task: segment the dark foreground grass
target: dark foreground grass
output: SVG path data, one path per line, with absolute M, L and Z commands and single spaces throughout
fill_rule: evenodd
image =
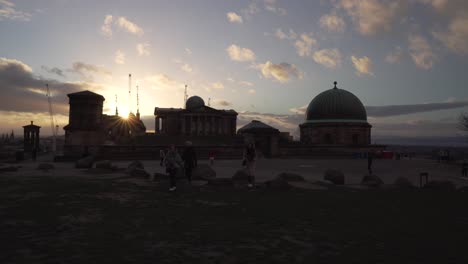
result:
M 0 184 L 0 263 L 120 263 L 124 262 L 141 263 L 468 263 L 468 194 L 459 192 L 399 191 L 314 191 L 261 189 L 253 191 L 216 187 L 195 187 L 183 186 L 175 193 L 167 193 L 165 181 L 145 186 L 118 180 L 40 177 L 30 178 L 15 178 L 1 176 Z

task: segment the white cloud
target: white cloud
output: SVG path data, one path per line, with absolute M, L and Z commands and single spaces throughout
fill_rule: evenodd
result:
M 117 50 L 115 54 L 114 59 L 115 63 L 120 64 L 125 64 L 125 52 L 124 54 L 121 50 Z
M 254 84 L 250 82 L 246 81 L 240 81 L 239 84 L 245 86 L 249 86 L 250 87 L 254 86 Z
M 250 94 L 255 94 L 256 92 L 256 90 L 254 89 L 249 89 L 248 92 Z
M 289 109 L 290 112 L 300 115 L 304 115 L 306 112 L 308 105 L 303 105 L 305 106 L 298 107 L 294 107 Z
M 436 61 L 436 56 L 433 52 L 431 47 L 425 38 L 419 35 L 415 35 L 411 34 L 408 39 L 409 41 L 409 49 L 411 57 L 416 66 L 423 69 L 431 69 Z
M 111 15 L 106 15 L 103 25 L 101 27 L 101 33 L 106 36 L 112 36 L 113 33 L 111 25 L 112 25 L 113 20 L 113 16 Z
M 16 10 L 15 8 L 15 4 L 10 1 L 6 0 L 0 0 L 0 21 L 7 19 L 10 20 L 26 21 L 30 21 L 32 15 L 30 13 Z
M 354 66 L 356 70 L 356 74 L 359 76 L 366 75 L 373 75 L 372 68 L 372 62 L 369 57 L 365 56 L 360 58 L 353 56 L 351 56 L 351 59 Z
M 148 56 L 150 55 L 150 51 L 149 50 L 150 44 L 148 43 L 141 43 L 137 44 L 136 48 L 139 56 Z
M 243 23 L 243 21 L 242 17 L 234 12 L 228 12 L 226 15 L 229 21 L 229 22 L 234 23 Z
M 351 17 L 359 32 L 364 35 L 374 35 L 381 32 L 390 30 L 394 21 L 398 16 L 398 12 L 401 8 L 401 1 L 379 0 L 341 0 L 338 4 L 338 6 L 346 10 L 347 14 Z
M 326 29 L 331 32 L 344 32 L 346 27 L 346 25 L 343 19 L 334 13 L 330 14 L 323 15 L 320 19 L 320 25 L 321 27 Z
M 385 57 L 385 61 L 392 64 L 397 63 L 401 61 L 404 55 L 403 51 L 402 51 L 401 47 L 398 46 L 394 51 L 390 53 Z
M 337 49 L 323 49 L 315 52 L 314 51 L 313 58 L 315 62 L 324 66 L 328 68 L 334 69 L 341 65 L 341 54 L 339 50 Z
M 312 52 L 312 46 L 315 46 L 317 43 L 316 39 L 313 38 L 312 34 L 302 33 L 300 36 L 300 38 L 296 40 L 295 45 L 298 54 L 302 57 L 307 56 L 311 56 Z
M 192 56 L 192 50 L 188 48 L 185 48 L 185 53 L 190 56 L 191 54 Z
M 255 53 L 251 50 L 247 48 L 242 48 L 234 44 L 232 44 L 225 50 L 227 51 L 230 58 L 235 61 L 254 61 L 255 59 Z
M 281 28 L 277 28 L 274 34 L 276 38 L 283 40 L 283 39 L 287 39 L 292 40 L 297 38 L 297 34 L 291 29 L 290 28 L 288 33 L 283 32 Z
M 180 67 L 181 69 L 182 70 L 188 73 L 190 73 L 194 70 L 193 69 L 189 64 L 186 63 L 184 64 Z
M 135 34 L 140 36 L 144 34 L 144 33 L 143 29 L 136 24 L 132 22 L 125 17 L 119 17 L 117 21 L 116 22 L 117 25 L 125 30 L 130 33 Z
M 212 88 L 217 89 L 224 89 L 224 87 L 223 83 L 219 82 L 214 82 L 216 83 L 212 83 L 211 86 Z
M 276 6 L 277 2 L 276 0 L 264 0 L 265 10 L 266 8 L 266 10 L 279 15 L 282 16 L 286 15 L 287 13 L 287 12 L 284 8 L 278 7 Z
M 269 61 L 265 62 L 267 63 L 255 65 L 257 69 L 259 69 L 264 77 L 269 79 L 272 78 L 277 80 L 281 82 L 285 82 L 290 80 L 290 79 L 294 77 L 297 78 L 302 79 L 303 75 L 303 73 L 297 69 L 295 65 L 283 62 L 279 64 L 275 64 Z
M 437 39 L 453 52 L 462 55 L 468 55 L 468 14 L 462 14 L 460 13 L 455 16 L 448 27 L 448 30 L 444 32 L 433 32 L 433 36 Z
M 248 18 L 256 14 L 259 12 L 259 8 L 257 6 L 255 2 L 251 2 L 248 6 L 248 7 L 240 11 Z
M 172 78 L 166 74 L 156 74 L 158 75 L 154 75 L 146 77 L 145 80 L 150 83 L 152 89 L 159 90 L 164 90 L 177 89 L 185 86 L 183 84 Z

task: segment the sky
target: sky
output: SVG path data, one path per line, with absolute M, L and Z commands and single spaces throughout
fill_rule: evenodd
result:
M 238 126 L 257 119 L 298 136 L 298 125 L 305 120 L 305 108 L 316 95 L 333 87 L 333 82 L 358 96 L 367 109 L 368 119 L 372 126 L 373 142 L 386 143 L 393 138 L 417 138 L 436 143 L 444 138 L 456 138 L 457 145 L 466 143 L 466 134 L 457 126 L 460 114 L 468 111 L 468 74 L 468 1 L 458 0 L 295 0 L 239 0 L 235 1 L 203 0 L 140 1 L 0 0 L 0 134 L 12 131 L 22 135 L 21 127 L 33 121 L 43 127 L 42 133 L 46 135 L 51 132 L 45 83 L 51 88 L 54 117 L 60 128 L 68 124 L 68 93 L 86 90 L 97 92 L 105 96 L 104 113 L 113 115 L 117 105 L 120 113 L 136 112 L 138 90 L 140 111 L 148 130 L 154 129 L 153 107 L 183 107 L 185 84 L 190 96 L 198 95 L 214 108 L 235 110 L 239 113 Z M 130 96 L 128 74 L 132 75 Z

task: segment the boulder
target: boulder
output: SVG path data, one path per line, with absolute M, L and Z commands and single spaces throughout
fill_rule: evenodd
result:
M 150 174 L 145 170 L 140 168 L 136 168 L 134 169 L 130 172 L 130 176 L 140 178 L 150 178 Z
M 399 177 L 394 181 L 394 185 L 399 188 L 410 189 L 416 188 L 415 187 L 415 186 L 411 181 L 404 177 Z
M 328 169 L 327 171 L 326 169 L 324 176 L 324 180 L 329 181 L 336 185 L 343 185 L 345 181 L 344 175 L 343 172 L 340 171 L 335 169 Z
M 47 172 L 47 171 L 55 169 L 54 165 L 49 163 L 40 163 L 42 164 L 38 164 L 37 169 L 37 170 L 41 170 L 45 172 Z
M 378 187 L 385 183 L 377 176 L 372 174 L 370 175 L 365 175 L 362 180 L 361 183 L 361 185 L 363 185 L 371 187 Z
M 201 164 L 192 170 L 192 179 L 196 179 L 209 180 L 216 178 L 216 171 L 212 169 L 212 167 L 206 164 Z
M 93 162 L 94 164 L 95 157 L 91 155 L 89 156 L 87 156 L 78 160 L 75 165 L 76 168 L 92 168 Z
M 428 182 L 424 185 L 424 189 L 433 190 L 452 191 L 456 189 L 455 185 L 450 181 L 446 180 L 434 180 Z
M 233 182 L 243 182 L 247 183 L 248 181 L 248 175 L 246 169 L 241 169 L 237 171 L 236 172 L 231 179 L 232 179 Z
M 286 180 L 284 181 L 291 182 L 298 182 L 305 181 L 304 177 L 303 177 L 300 175 L 292 173 L 286 173 L 284 172 L 276 176 L 276 178 Z
M 126 173 L 131 174 L 134 169 L 144 169 L 144 167 L 142 163 L 142 162 L 135 160 L 137 161 L 132 161 L 128 166 L 126 172 Z
M 99 161 L 95 163 L 95 167 L 98 169 L 105 169 L 112 170 L 113 168 L 112 163 L 108 160 L 102 160 L 104 161 Z
M 279 189 L 290 189 L 292 186 L 284 179 L 280 177 L 276 177 L 275 179 L 265 182 L 265 184 L 268 188 Z

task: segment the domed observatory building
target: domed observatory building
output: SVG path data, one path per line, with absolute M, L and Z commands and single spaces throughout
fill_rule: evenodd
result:
M 334 88 L 323 92 L 316 96 L 310 103 L 307 108 L 306 115 L 306 121 L 300 125 L 300 141 L 305 144 L 316 145 L 339 145 L 343 146 L 352 145 L 358 146 L 369 145 L 371 142 L 371 126 L 367 121 L 367 115 L 365 107 L 359 99 L 352 93 L 343 89 L 336 88 L 337 82 L 334 82 Z

